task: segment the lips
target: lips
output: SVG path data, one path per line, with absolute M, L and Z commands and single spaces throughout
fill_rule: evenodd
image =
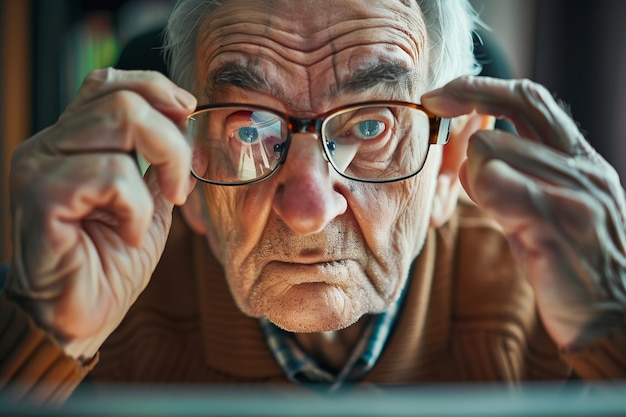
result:
M 349 260 L 323 260 L 325 261 L 307 262 L 294 262 L 272 261 L 263 268 L 262 275 L 268 280 L 280 279 L 286 284 L 296 285 L 306 283 L 313 283 L 317 282 L 335 285 L 345 284 L 349 278 Z

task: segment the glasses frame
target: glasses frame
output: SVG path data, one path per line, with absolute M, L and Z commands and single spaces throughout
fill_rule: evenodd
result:
M 285 143 L 285 147 L 275 168 L 267 175 L 251 180 L 235 182 L 223 182 L 205 179 L 197 175 L 191 170 L 192 175 L 198 180 L 205 183 L 223 186 L 238 186 L 259 183 L 273 176 L 285 162 L 290 147 L 293 134 L 300 133 L 314 133 L 322 144 L 324 158 L 340 176 L 355 181 L 367 183 L 387 183 L 405 180 L 418 174 L 424 167 L 431 145 L 444 145 L 449 141 L 450 119 L 440 117 L 424 108 L 421 104 L 403 101 L 385 100 L 378 101 L 368 101 L 353 103 L 335 108 L 311 118 L 300 118 L 267 106 L 245 103 L 231 102 L 199 105 L 187 118 L 188 121 L 198 114 L 211 109 L 233 108 L 240 107 L 257 109 L 264 112 L 272 113 L 286 122 L 288 134 Z M 322 134 L 325 121 L 332 116 L 358 108 L 367 106 L 374 107 L 398 106 L 416 109 L 426 114 L 429 120 L 430 127 L 428 147 L 422 163 L 417 171 L 397 178 L 385 179 L 365 179 L 354 177 L 340 171 L 334 162 L 324 141 Z

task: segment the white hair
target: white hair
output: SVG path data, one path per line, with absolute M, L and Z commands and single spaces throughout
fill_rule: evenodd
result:
M 416 0 L 422 11 L 427 28 L 428 44 L 430 51 L 429 76 L 432 89 L 438 87 L 461 75 L 477 74 L 480 70 L 473 53 L 473 33 L 477 26 L 481 24 L 477 14 L 472 7 L 468 0 Z M 178 0 L 171 14 L 166 28 L 165 41 L 165 51 L 171 78 L 183 88 L 191 89 L 197 77 L 196 70 L 196 48 L 197 32 L 205 18 L 222 4 L 224 0 Z

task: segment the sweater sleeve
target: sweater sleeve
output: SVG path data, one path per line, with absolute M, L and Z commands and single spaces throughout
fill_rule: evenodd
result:
M 93 367 L 97 363 L 98 355 L 94 356 L 88 363 L 84 364 L 67 355 L 57 343 L 42 330 L 38 328 L 27 314 L 3 292 L 0 295 L 0 395 L 11 400 L 20 401 L 27 400 L 41 404 L 46 403 L 61 403 L 66 400 L 85 376 Z
M 593 342 L 585 348 L 577 351 L 565 352 L 562 354 L 564 359 L 574 370 L 579 377 L 586 380 L 595 380 L 626 379 L 626 327 L 622 326 L 614 331 L 609 335 Z

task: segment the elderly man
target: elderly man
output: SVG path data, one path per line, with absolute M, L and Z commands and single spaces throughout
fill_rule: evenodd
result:
M 624 192 L 613 169 L 586 142 L 574 123 L 544 89 L 528 81 L 505 81 L 463 75 L 475 73 L 471 36 L 476 17 L 463 1 L 212 1 L 180 0 L 168 24 L 168 47 L 173 83 L 157 73 L 94 70 L 57 123 L 25 142 L 14 155 L 11 180 L 15 251 L 1 303 L 1 379 L 9 395 L 64 400 L 88 373 L 93 382 L 308 383 L 332 389 L 347 383 L 390 383 L 620 378 L 626 375 Z M 520 137 L 490 129 L 495 115 L 514 122 Z M 151 163 L 144 176 L 136 167 L 135 152 Z

